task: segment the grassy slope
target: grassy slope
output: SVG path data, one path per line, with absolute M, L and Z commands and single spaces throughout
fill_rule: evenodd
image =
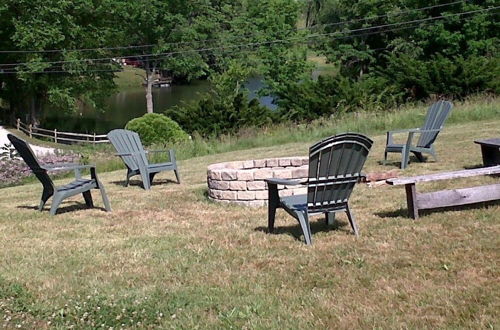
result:
M 132 87 L 138 87 L 142 86 L 143 80 L 144 82 L 145 73 L 143 69 L 136 68 L 131 66 L 125 66 L 123 71 L 117 73 L 116 75 L 115 82 L 117 85 L 118 90 L 121 90 Z
M 162 173 L 152 191 L 146 192 L 136 185 L 126 188 L 122 186 L 124 171 L 104 173 L 100 176 L 106 186 L 114 211 L 110 213 L 84 207 L 82 197 L 64 202 L 61 214 L 55 217 L 34 211 L 42 188 L 37 184 L 2 189 L 0 206 L 0 326 L 13 327 L 18 323 L 28 328 L 75 324 L 79 327 L 110 326 L 155 326 L 193 328 L 245 327 L 250 328 L 323 328 L 466 327 L 499 327 L 498 304 L 500 296 L 499 275 L 500 205 L 432 213 L 415 222 L 405 217 L 406 210 L 404 188 L 387 186 L 375 188 L 358 185 L 350 201 L 362 233 L 358 240 L 351 236 L 345 215 L 338 215 L 339 226 L 327 230 L 320 218 L 312 224 L 314 246 L 307 247 L 295 238 L 300 232 L 297 222 L 283 212 L 277 214 L 278 235 L 266 235 L 266 208 L 253 209 L 210 203 L 204 198 L 206 166 L 213 162 L 306 154 L 310 142 L 295 142 L 195 158 L 179 162 L 184 182 L 181 186 L 171 182 L 173 173 Z M 499 135 L 500 118 L 448 125 L 438 140 L 437 147 L 441 162 L 412 163 L 404 175 L 410 175 L 475 166 L 481 162 L 480 149 L 472 140 Z M 382 157 L 385 135 L 374 135 L 375 144 L 366 166 L 366 172 L 397 168 L 396 164 L 381 166 L 378 162 Z M 493 178 L 472 178 L 453 182 L 441 182 L 422 185 L 422 191 L 499 181 Z M 97 193 L 93 193 L 97 206 L 102 206 Z

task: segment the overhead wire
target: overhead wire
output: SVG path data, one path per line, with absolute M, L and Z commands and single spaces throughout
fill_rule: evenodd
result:
M 473 0 L 459 0 L 448 3 L 406 10 L 394 13 L 391 13 L 369 17 L 353 19 L 346 21 L 315 25 L 310 27 L 298 28 L 297 31 L 320 28 L 321 27 L 336 26 L 368 21 L 376 19 L 402 15 L 431 9 L 451 6 L 460 3 L 466 3 Z M 133 45 L 110 47 L 84 48 L 76 49 L 61 49 L 39 50 L 0 50 L 0 54 L 31 53 L 35 54 L 40 53 L 74 52 L 92 51 L 111 50 L 137 49 L 142 48 L 151 48 L 157 45 L 155 44 L 147 44 L 143 45 Z M 172 46 L 177 45 L 197 43 L 204 43 L 210 41 L 215 41 L 219 40 L 217 37 L 216 39 L 176 42 L 166 43 L 162 45 Z M 244 36 L 254 36 L 257 34 L 246 34 Z
M 142 56 L 135 56 L 117 57 L 120 59 L 142 57 L 150 57 L 156 60 L 164 59 L 179 54 L 183 54 L 191 52 L 205 52 L 219 50 L 223 51 L 227 54 L 229 49 L 235 49 L 231 52 L 243 52 L 244 50 L 238 48 L 267 46 L 285 43 L 301 42 L 320 37 L 331 36 L 337 34 L 332 40 L 336 40 L 361 37 L 365 36 L 390 32 L 417 27 L 422 23 L 426 23 L 454 16 L 463 16 L 468 14 L 493 10 L 500 8 L 500 6 L 471 11 L 423 19 L 375 26 L 345 31 L 337 31 L 329 33 L 325 33 L 306 36 L 304 40 L 297 38 L 282 39 L 236 45 L 220 46 L 209 48 L 185 50 L 165 53 L 141 55 Z M 86 59 L 79 60 L 67 61 L 39 62 L 34 62 L 37 64 L 59 64 L 80 63 L 86 61 L 107 61 L 116 59 L 116 57 L 112 58 Z M 72 71 L 66 70 L 61 70 L 57 71 L 37 71 L 33 72 L 27 71 L 27 73 L 67 73 Z M 357 32 L 385 28 L 384 30 L 373 31 L 362 33 L 338 36 L 338 34 Z M 18 71 L 10 71 L 2 70 L 0 65 L 0 74 L 16 73 Z M 84 70 L 87 72 L 100 72 L 108 70 Z M 15 65 L 22 65 L 33 64 L 28 62 L 26 63 L 18 63 Z M 13 70 L 16 68 L 8 67 L 7 70 Z M 399 27 L 397 26 L 412 24 L 408 26 Z M 117 70 L 109 70 L 111 72 Z

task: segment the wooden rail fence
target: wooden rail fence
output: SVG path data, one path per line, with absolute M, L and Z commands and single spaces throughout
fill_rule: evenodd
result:
M 30 124 L 24 124 L 18 117 L 16 124 L 17 130 L 24 132 L 26 134 L 31 138 L 35 137 L 36 138 L 40 137 L 47 138 L 52 140 L 56 143 L 89 143 L 93 144 L 108 143 L 109 141 L 106 135 L 86 134 L 75 133 L 67 132 L 61 132 L 56 129 L 52 130 L 49 130 L 37 127 L 34 127 Z

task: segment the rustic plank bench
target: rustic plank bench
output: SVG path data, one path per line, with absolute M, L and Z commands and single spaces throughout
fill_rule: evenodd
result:
M 479 140 L 474 141 L 475 143 L 480 145 L 482 153 L 483 161 L 484 166 L 491 166 L 500 165 L 500 138 L 491 138 L 493 139 Z
M 500 184 L 496 184 L 459 189 L 447 190 L 425 193 L 417 193 L 416 188 L 416 183 L 423 182 L 428 182 L 487 175 L 496 175 L 500 174 L 500 166 L 489 167 L 440 173 L 410 177 L 394 178 L 385 181 L 391 185 L 405 185 L 409 216 L 414 219 L 418 219 L 420 210 L 463 205 L 491 201 L 500 200 Z

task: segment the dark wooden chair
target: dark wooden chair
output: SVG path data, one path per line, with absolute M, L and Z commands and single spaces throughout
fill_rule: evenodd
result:
M 351 226 L 356 236 L 358 235 L 358 229 L 354 218 L 349 208 L 348 200 L 356 183 L 364 176 L 361 172 L 373 142 L 366 136 L 355 133 L 346 133 L 330 137 L 317 143 L 310 147 L 309 156 L 309 173 L 307 181 L 303 181 L 279 179 L 267 179 L 269 199 L 268 210 L 268 227 L 270 233 L 274 231 L 276 209 L 281 208 L 298 220 L 304 235 L 306 244 L 310 245 L 312 241 L 309 219 L 309 215 L 324 214 L 328 225 L 333 223 L 335 212 L 346 212 Z M 308 194 L 285 197 L 280 197 L 278 193 L 278 185 L 306 185 Z
M 388 153 L 402 153 L 401 169 L 405 169 L 409 162 L 410 152 L 415 154 L 415 155 L 419 161 L 424 161 L 423 153 L 431 154 L 436 161 L 437 158 L 434 147 L 434 143 L 453 107 L 451 102 L 441 100 L 433 104 L 428 110 L 424 124 L 421 128 L 411 129 L 405 129 L 387 132 L 387 139 L 384 157 L 384 166 L 386 163 Z M 393 134 L 402 133 L 408 134 L 407 137 L 406 143 L 402 144 L 394 143 L 393 138 Z M 419 139 L 415 145 L 413 143 L 413 139 L 415 134 L 420 134 Z
M 93 207 L 93 202 L 91 192 L 92 189 L 99 189 L 101 193 L 103 201 L 106 211 L 111 211 L 111 209 L 104 187 L 98 179 L 95 166 L 91 165 L 67 164 L 56 164 L 48 166 L 41 165 L 29 145 L 23 140 L 9 133 L 8 138 L 19 154 L 31 170 L 41 183 L 43 187 L 42 197 L 38 208 L 41 212 L 45 204 L 49 198 L 53 196 L 52 204 L 50 210 L 50 215 L 55 215 L 60 203 L 67 198 L 81 193 L 88 207 Z M 73 169 L 76 179 L 70 183 L 62 186 L 55 186 L 48 173 L 52 171 L 68 171 Z M 85 179 L 81 177 L 81 169 L 90 169 L 91 179 Z
M 169 150 L 161 150 L 149 151 L 145 150 L 141 142 L 139 135 L 135 132 L 123 129 L 115 129 L 107 134 L 109 140 L 113 145 L 117 152 L 117 156 L 120 156 L 127 168 L 126 181 L 125 187 L 129 185 L 130 176 L 140 175 L 142 179 L 144 189 L 149 190 L 152 184 L 154 176 L 161 171 L 173 170 L 179 185 L 180 183 L 180 177 L 176 162 L 175 151 L 171 149 Z M 157 153 L 159 152 L 168 153 L 170 161 L 168 162 L 150 164 L 147 157 L 147 153 Z

